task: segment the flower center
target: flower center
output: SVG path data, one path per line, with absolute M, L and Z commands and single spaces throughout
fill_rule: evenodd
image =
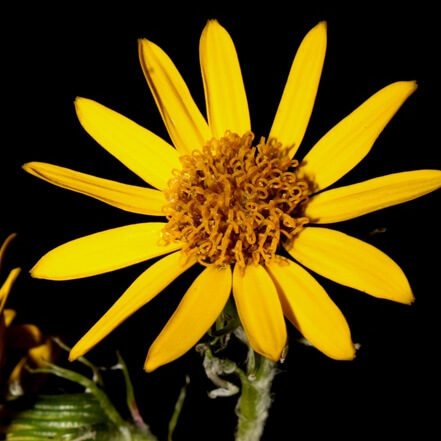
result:
M 202 265 L 219 265 L 236 263 L 242 267 L 250 263 L 268 263 L 273 260 L 281 240 L 292 240 L 309 220 L 302 215 L 302 208 L 308 197 L 308 183 L 296 176 L 297 161 L 288 157 L 288 150 L 275 140 L 266 143 L 263 137 L 256 146 L 251 145 L 255 135 L 248 131 L 243 137 L 227 131 L 223 138 L 210 140 L 201 150 L 181 157 L 182 170 L 173 170 L 174 178 L 170 180 L 165 195 L 169 203 L 163 208 L 168 221 L 163 231 L 163 237 L 166 242 L 179 241 L 183 243 L 183 251 L 197 258 Z

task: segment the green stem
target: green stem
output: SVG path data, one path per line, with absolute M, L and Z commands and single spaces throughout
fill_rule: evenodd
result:
M 172 441 L 173 435 L 175 429 L 185 400 L 187 387 L 190 381 L 190 379 L 187 375 L 186 380 L 186 384 L 182 387 L 179 395 L 175 405 L 174 411 L 171 418 L 169 422 L 168 431 L 168 436 L 167 441 Z
M 92 381 L 102 387 L 104 386 L 103 380 L 100 373 L 100 369 L 101 368 L 97 367 L 84 357 L 78 357 L 77 361 L 90 368 L 92 372 L 93 376 Z M 64 350 L 69 353 L 70 352 L 72 348 L 65 344 L 60 338 L 56 337 L 52 337 L 52 339 L 58 346 Z
M 238 424 L 236 432 L 235 441 L 256 441 L 260 440 L 268 414 L 268 410 L 271 404 L 271 397 L 270 393 L 272 382 L 276 373 L 275 363 L 268 359 L 255 353 L 250 348 L 249 363 L 246 376 L 240 376 L 242 385 L 241 394 L 236 407 L 236 413 L 238 417 Z
M 229 301 L 221 315 L 216 322 L 215 330 L 210 332 L 211 341 L 207 344 L 199 344 L 196 349 L 204 355 L 203 366 L 208 377 L 218 388 L 209 392 L 209 396 L 213 398 L 234 395 L 240 390 L 235 384 L 221 377 L 225 375 L 236 375 L 241 381 L 240 395 L 235 410 L 238 417 L 238 423 L 235 436 L 235 441 L 260 441 L 271 404 L 271 385 L 277 371 L 275 363 L 255 352 L 251 347 L 244 331 L 240 324 L 240 320 L 233 301 Z M 232 334 L 248 348 L 248 354 L 245 372 L 234 361 L 217 357 L 213 354 L 225 348 Z M 224 342 L 218 340 L 224 338 Z
M 118 351 L 117 355 L 120 367 L 123 372 L 126 390 L 126 398 L 127 406 L 136 425 L 140 430 L 146 433 L 150 433 L 150 429 L 144 421 L 138 407 L 136 400 L 133 386 L 126 363 Z

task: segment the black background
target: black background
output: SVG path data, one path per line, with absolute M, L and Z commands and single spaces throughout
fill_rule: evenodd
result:
M 18 310 L 18 321 L 38 323 L 47 333 L 59 333 L 71 345 L 93 324 L 146 267 L 145 263 L 105 275 L 71 282 L 33 281 L 26 272 L 45 252 L 66 241 L 112 227 L 145 221 L 145 217 L 120 211 L 92 199 L 63 190 L 29 176 L 20 169 L 21 163 L 37 160 L 65 166 L 101 177 L 142 185 L 142 181 L 102 149 L 83 131 L 74 114 L 73 101 L 77 95 L 98 100 L 165 138 L 169 139 L 138 63 L 137 38 L 146 37 L 162 47 L 176 63 L 201 109 L 205 108 L 198 59 L 198 40 L 207 18 L 217 18 L 235 40 L 250 105 L 253 130 L 257 135 L 268 134 L 295 51 L 306 32 L 322 19 L 328 21 L 328 50 L 316 104 L 300 153 L 300 157 L 339 120 L 379 89 L 396 80 L 418 80 L 419 88 L 382 133 L 368 157 L 338 183 L 347 184 L 393 172 L 424 168 L 440 168 L 438 89 L 430 74 L 434 73 L 438 42 L 434 13 L 420 2 L 412 8 L 363 2 L 349 8 L 340 5 L 294 4 L 292 11 L 276 3 L 251 8 L 237 1 L 235 5 L 175 6 L 171 4 L 134 3 L 121 6 L 93 3 L 87 6 L 71 2 L 58 7 L 10 7 L 3 11 L 2 62 L 2 141 L 0 165 L 1 216 L 0 239 L 15 230 L 18 234 L 7 263 L 25 268 L 8 303 Z M 354 362 L 336 362 L 296 342 L 298 335 L 289 325 L 291 346 L 288 357 L 274 383 L 275 399 L 263 439 L 312 439 L 322 435 L 353 439 L 369 434 L 381 439 L 417 430 L 422 440 L 431 425 L 433 415 L 428 400 L 437 386 L 433 354 L 437 349 L 437 298 L 439 294 L 439 194 L 435 193 L 415 201 L 333 226 L 377 246 L 404 268 L 417 300 L 411 307 L 380 300 L 318 278 L 349 320 L 354 340 L 362 345 Z M 194 275 L 191 271 L 124 323 L 90 353 L 90 360 L 106 366 L 115 362 L 115 349 L 119 349 L 130 365 L 143 413 L 155 433 L 165 439 L 167 419 L 186 374 L 191 377 L 187 400 L 175 440 L 232 440 L 235 398 L 211 400 L 206 396 L 211 384 L 204 378 L 199 355 L 194 351 L 149 375 L 141 371 L 147 349 L 171 314 Z M 384 226 L 387 232 L 371 236 L 370 231 Z M 112 386 L 117 384 L 116 374 L 111 375 Z

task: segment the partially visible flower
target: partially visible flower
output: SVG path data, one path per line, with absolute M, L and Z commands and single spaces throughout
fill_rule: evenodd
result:
M 16 315 L 16 311 L 5 308 L 6 301 L 15 281 L 20 273 L 20 268 L 13 268 L 0 288 L 0 386 L 7 386 L 7 395 L 12 396 L 21 395 L 27 386 L 33 387 L 33 382 L 27 374 L 25 366 L 39 367 L 44 365 L 44 361 L 53 360 L 53 345 L 50 339 L 43 335 L 38 327 L 32 324 L 26 324 L 14 325 L 12 323 Z M 7 354 L 12 351 L 21 354 L 18 363 L 14 364 L 6 376 L 5 381 L 3 378 L 3 371 L 8 360 Z M 0 249 L 0 270 L 2 265 L 7 247 L 16 235 L 12 234 L 7 237 Z M 33 380 L 36 380 L 35 375 Z
M 253 143 L 247 99 L 235 47 L 227 31 L 212 19 L 206 26 L 200 39 L 200 57 L 207 109 L 207 121 L 197 108 L 184 81 L 172 61 L 157 45 L 145 39 L 139 42 L 140 61 L 146 78 L 174 146 L 121 115 L 92 100 L 78 97 L 75 103 L 78 117 L 85 130 L 103 147 L 157 190 L 119 183 L 45 163 L 27 163 L 25 170 L 56 185 L 85 194 L 124 210 L 149 215 L 166 216 L 168 222 L 139 223 L 96 233 L 61 245 L 41 258 L 32 270 L 33 277 L 57 280 L 68 280 L 100 274 L 167 254 L 141 274 L 114 305 L 72 349 L 71 360 L 81 356 L 101 340 L 130 315 L 149 301 L 197 261 L 206 267 L 189 288 L 175 312 L 149 350 L 145 368 L 150 371 L 181 356 L 202 337 L 222 311 L 232 289 L 239 316 L 252 348 L 272 360 L 279 360 L 286 338 L 285 315 L 318 350 L 335 359 L 352 359 L 355 354 L 348 325 L 341 312 L 314 278 L 298 264 L 279 255 L 282 246 L 301 264 L 329 279 L 377 297 L 408 304 L 414 299 L 405 275 L 396 263 L 373 246 L 337 231 L 312 225 L 339 222 L 413 199 L 441 187 L 441 172 L 437 170 L 419 170 L 387 175 L 352 185 L 326 190 L 359 163 L 367 154 L 383 129 L 404 102 L 417 89 L 414 81 L 400 81 L 384 87 L 346 117 L 321 138 L 300 163 L 293 158 L 304 136 L 314 104 L 326 50 L 326 23 L 320 23 L 307 34 L 297 52 L 268 138 Z
M 135 441 L 158 441 L 140 414 L 135 398 L 134 390 L 127 367 L 123 359 L 118 355 L 119 364 L 114 366 L 111 370 L 122 369 L 126 390 L 127 407 L 131 414 L 132 419 L 123 419 L 117 409 L 110 400 L 100 373 L 100 369 L 84 358 L 79 361 L 92 370 L 92 378 L 49 362 L 43 367 L 32 369 L 34 375 L 41 374 L 52 375 L 74 383 L 83 388 L 85 392 L 46 394 L 33 395 L 31 400 L 13 400 L 0 407 L 1 433 L 7 440 L 24 441 L 70 440 Z M 169 426 L 169 439 L 174 428 L 182 406 L 175 410 Z M 53 339 L 60 349 L 67 349 L 61 340 Z M 185 388 L 180 395 L 185 397 Z M 63 383 L 62 390 L 67 387 Z

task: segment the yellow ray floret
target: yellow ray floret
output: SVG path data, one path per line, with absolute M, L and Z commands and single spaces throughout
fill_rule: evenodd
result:
M 3 314 L 4 323 L 6 327 L 8 327 L 16 317 L 16 311 L 11 309 L 4 309 L 4 310 L 0 312 Z
M 193 100 L 187 86 L 172 61 L 164 51 L 152 42 L 142 38 L 139 42 L 139 55 L 142 69 L 172 141 L 181 154 L 188 154 L 195 149 L 201 149 L 205 142 L 212 137 L 207 123 Z
M 275 138 L 285 146 L 290 146 L 290 155 L 294 156 L 302 141 L 312 112 L 320 79 L 326 51 L 327 40 L 326 31 L 326 22 L 320 22 L 304 38 L 295 56 L 289 75 L 270 133 L 269 138 Z
M 292 257 L 313 271 L 340 284 L 362 291 L 376 297 L 391 300 L 409 305 L 414 299 L 412 292 L 406 277 L 400 267 L 391 259 L 381 251 L 369 244 L 340 232 L 324 228 L 312 227 L 303 230 L 296 239 L 288 250 Z
M 276 288 L 271 278 L 263 266 L 251 264 L 246 266 L 243 272 L 238 265 L 235 265 L 233 276 L 233 293 L 239 317 L 248 339 L 251 346 L 255 351 L 274 361 L 280 360 L 281 353 L 286 343 L 287 334 L 282 309 Z
M 16 233 L 12 233 L 7 237 L 0 247 L 0 269 L 1 269 L 6 251 L 6 250 L 11 242 L 16 236 Z
M 431 192 L 441 187 L 441 170 L 417 170 L 392 174 L 372 179 L 359 183 L 325 191 L 310 199 L 304 214 L 316 223 L 327 223 L 338 222 L 361 216 L 365 214 L 414 199 Z
M 380 90 L 361 105 L 324 135 L 305 157 L 303 171 L 314 183 L 314 191 L 324 189 L 338 180 L 358 164 L 366 155 L 386 125 L 405 101 L 417 89 L 417 84 L 413 81 L 401 81 L 389 85 Z
M 107 312 L 80 340 L 72 349 L 70 355 L 70 360 L 74 360 L 81 356 L 89 350 L 106 336 L 121 323 L 132 314 L 147 303 L 169 285 L 176 278 L 194 264 L 195 260 L 189 260 L 179 252 L 176 252 L 164 257 L 152 265 L 137 278 L 124 293 Z
M 103 147 L 132 171 L 154 187 L 161 189 L 165 188 L 171 176 L 171 171 L 175 168 L 179 169 L 180 165 L 177 152 L 173 147 L 156 135 L 120 114 L 92 100 L 78 97 L 75 102 L 76 109 L 79 120 L 85 130 Z
M 182 355 L 198 342 L 213 324 L 222 311 L 230 295 L 232 281 L 231 270 L 229 266 L 220 267 L 210 266 L 205 269 L 195 280 L 183 297 L 176 310 L 150 348 L 145 363 L 145 369 L 149 372 L 164 364 L 174 360 Z
M 32 277 L 55 280 L 65 280 L 81 278 L 104 273 L 129 266 L 179 249 L 182 246 L 178 243 L 171 243 L 164 246 L 161 242 L 161 232 L 165 224 L 157 222 L 158 223 L 140 223 L 112 229 L 89 235 L 66 243 L 54 249 L 42 257 L 31 270 Z
M 267 267 L 277 286 L 284 314 L 298 329 L 311 344 L 331 358 L 342 360 L 352 360 L 356 354 L 351 338 L 349 327 L 343 315 L 318 282 L 306 271 L 295 263 L 287 260 L 279 262 L 275 261 Z
M 227 130 L 242 135 L 251 129 L 250 119 L 247 100 L 240 67 L 234 43 L 226 30 L 215 20 L 209 20 L 202 33 L 199 46 L 200 60 L 205 93 L 208 121 L 213 136 L 217 138 L 222 137 Z
M 164 215 L 162 208 L 166 202 L 163 192 L 153 189 L 125 184 L 106 179 L 100 178 L 90 175 L 50 164 L 38 162 L 31 162 L 23 165 L 24 170 L 31 174 L 55 185 L 92 197 L 113 206 L 130 212 L 148 215 Z
M 21 271 L 20 267 L 15 269 L 11 270 L 6 279 L 0 288 L 0 313 L 3 311 L 6 301 L 14 283 Z

